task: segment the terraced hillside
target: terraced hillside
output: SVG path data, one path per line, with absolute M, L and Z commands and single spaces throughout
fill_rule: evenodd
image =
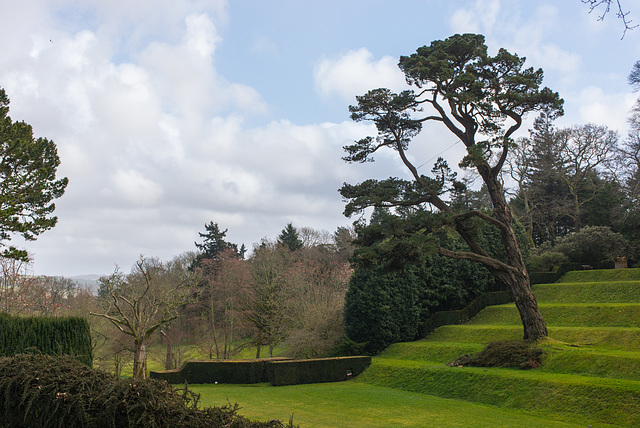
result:
M 560 420 L 571 420 L 594 426 L 640 426 L 640 269 L 568 272 L 558 283 L 535 285 L 534 289 L 541 311 L 548 325 L 550 338 L 542 343 L 545 353 L 542 367 L 527 371 L 499 368 L 449 367 L 445 364 L 464 354 L 478 352 L 490 341 L 522 338 L 522 327 L 514 304 L 487 307 L 466 325 L 442 326 L 427 338 L 416 342 L 394 344 L 373 360 L 372 366 L 360 377 L 361 381 L 382 386 L 510 408 L 516 408 Z

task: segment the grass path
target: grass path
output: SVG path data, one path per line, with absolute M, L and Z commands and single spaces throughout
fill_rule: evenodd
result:
M 202 395 L 202 406 L 218 406 L 237 402 L 242 408 L 239 412 L 250 419 L 276 418 L 287 422 L 293 411 L 294 423 L 302 428 L 330 428 L 447 427 L 529 427 L 586 427 L 587 423 L 581 421 L 569 422 L 554 421 L 519 411 L 502 409 L 496 407 L 437 397 L 376 386 L 356 381 L 349 382 L 273 387 L 265 384 L 255 385 L 189 385 L 190 389 Z M 595 427 L 613 426 L 609 425 L 589 424 Z

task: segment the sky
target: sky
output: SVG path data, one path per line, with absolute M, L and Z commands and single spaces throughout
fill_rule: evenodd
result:
M 263 238 L 275 239 L 287 223 L 332 232 L 355 221 L 343 216 L 344 203 L 337 190 L 346 182 L 354 184 L 369 178 L 404 177 L 407 173 L 392 152 L 379 154 L 373 164 L 346 164 L 342 147 L 375 132 L 371 124 L 351 122 L 348 107 L 360 95 L 373 88 L 407 89 L 397 63 L 400 56 L 457 33 L 484 33 L 490 54 L 502 48 L 527 58 L 526 65 L 545 70 L 544 84 L 565 99 L 565 116 L 556 121 L 559 127 L 596 122 L 626 135 L 626 119 L 636 97 L 626 79 L 634 63 L 640 59 L 640 28 L 623 33 L 622 23 L 612 11 L 602 20 L 579 0 L 475 0 L 325 0 L 316 2 L 297 0 L 0 0 L 3 21 L 0 27 L 0 84 L 11 100 L 9 116 L 32 125 L 36 136 L 55 141 L 61 161 L 57 177 L 69 177 L 66 193 L 56 201 L 57 226 L 28 243 L 16 236 L 9 242 L 31 252 L 34 273 L 42 275 L 108 275 L 117 267 L 127 272 L 140 255 L 168 260 L 181 253 L 193 251 L 206 222 L 217 222 L 230 241 L 250 248 Z M 410 148 L 410 159 L 428 171 L 438 155 L 455 167 L 463 154 L 461 143 L 439 126 L 427 127 Z M 621 3 L 634 23 L 640 23 L 640 0 L 625 0 Z

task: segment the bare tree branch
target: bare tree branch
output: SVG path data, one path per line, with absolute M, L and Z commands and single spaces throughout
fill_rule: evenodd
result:
M 580 0 L 585 4 L 589 5 L 590 9 L 590 13 L 596 9 L 602 6 L 604 11 L 599 15 L 598 20 L 602 21 L 609 12 L 610 13 L 612 0 Z M 623 39 L 627 31 L 635 29 L 639 25 L 631 25 L 633 21 L 628 17 L 631 11 L 624 12 L 620 0 L 616 0 L 617 9 L 616 16 L 623 21 L 624 29 L 621 39 Z

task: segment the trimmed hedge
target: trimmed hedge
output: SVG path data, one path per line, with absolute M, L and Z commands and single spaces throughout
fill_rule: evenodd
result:
M 87 319 L 76 317 L 53 318 L 43 317 L 20 317 L 0 312 L 0 356 L 10 356 L 35 350 L 46 355 L 72 355 L 91 368 L 93 361 L 90 327 Z
M 464 324 L 476 315 L 483 309 L 488 306 L 499 305 L 508 303 L 512 301 L 511 293 L 507 291 L 502 291 L 498 292 L 492 292 L 484 293 L 479 296 L 463 309 L 454 311 L 444 311 L 435 313 L 418 327 L 418 338 L 423 338 L 434 331 L 437 328 L 446 325 L 453 325 Z
M 166 381 L 173 384 L 186 383 L 196 384 L 209 383 L 219 383 L 242 384 L 270 382 L 274 386 L 284 385 L 343 381 L 356 376 L 371 364 L 371 356 L 353 356 L 349 357 L 328 358 L 304 360 L 293 360 L 285 358 L 256 359 L 252 360 L 213 360 L 187 361 L 180 370 L 150 371 L 150 378 Z
M 371 356 L 354 356 L 350 357 L 329 358 L 273 362 L 268 365 L 270 383 L 275 386 L 344 381 L 356 376 L 364 371 L 371 363 Z
M 153 371 L 150 372 L 150 377 L 154 379 L 164 380 L 172 384 L 187 383 L 201 384 L 202 383 L 223 383 L 242 384 L 261 383 L 269 381 L 267 370 L 267 364 L 274 361 L 289 360 L 288 358 L 269 358 L 265 359 L 214 360 L 198 360 L 188 361 L 179 369 L 175 370 Z

